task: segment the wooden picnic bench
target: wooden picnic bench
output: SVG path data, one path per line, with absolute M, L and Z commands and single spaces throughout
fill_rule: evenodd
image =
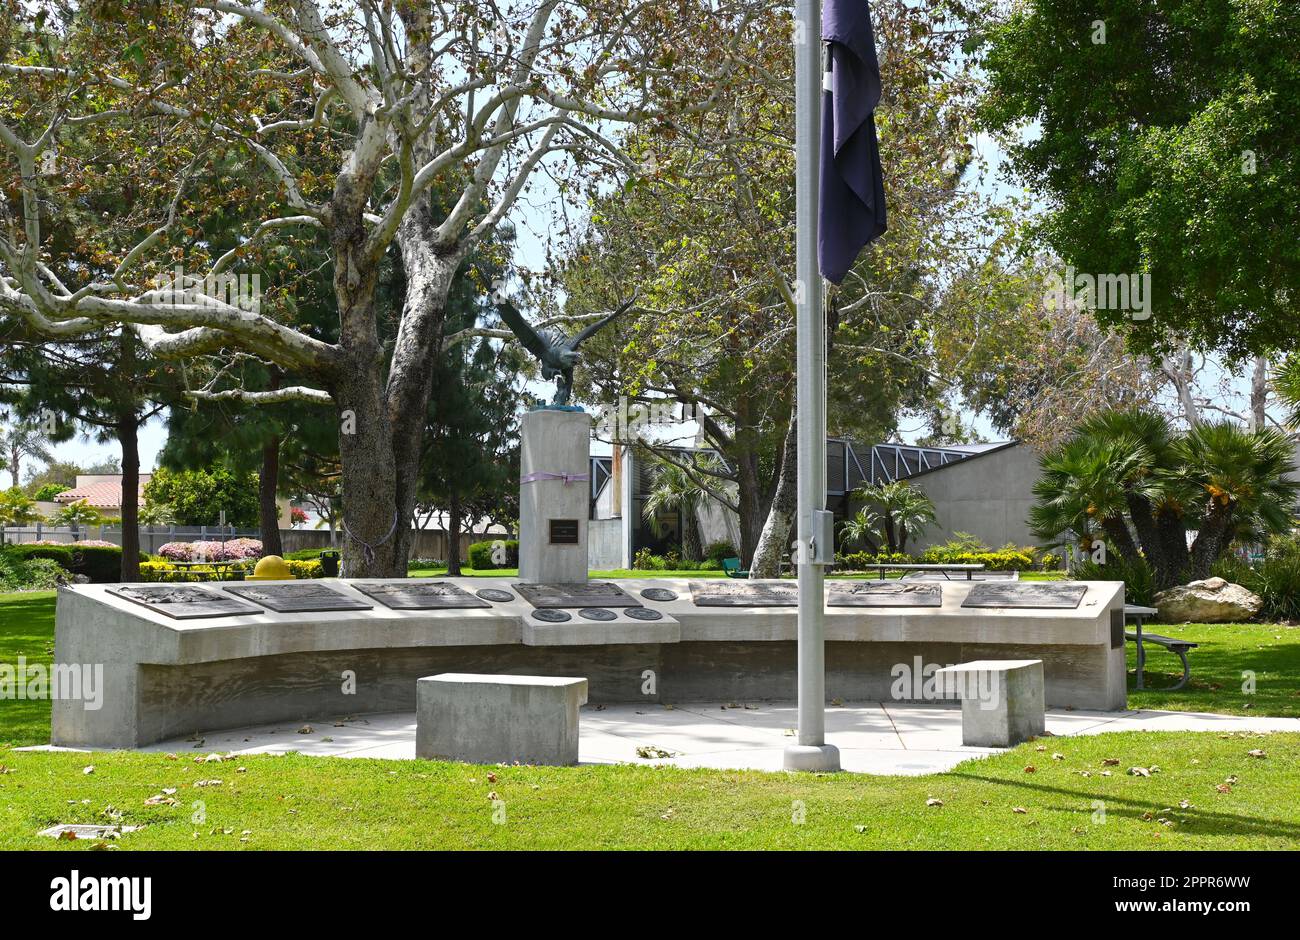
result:
M 1157 614 L 1158 609 L 1142 606 L 1125 604 L 1125 617 L 1135 622 L 1136 632 L 1125 634 L 1126 640 L 1135 642 L 1137 647 L 1136 682 L 1136 689 L 1140 690 L 1144 689 L 1145 643 L 1150 642 L 1163 647 L 1179 656 L 1183 667 L 1183 674 L 1181 680 L 1173 686 L 1160 691 L 1174 691 L 1183 688 L 1190 679 L 1190 668 L 1187 652 L 1198 647 L 1199 643 L 1143 632 L 1143 624 L 1146 619 Z

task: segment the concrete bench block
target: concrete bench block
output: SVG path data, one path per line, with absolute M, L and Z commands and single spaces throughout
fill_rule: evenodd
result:
M 1045 732 L 1045 706 L 1043 664 L 1041 660 L 980 660 L 939 669 L 937 675 L 944 675 L 945 687 L 953 687 L 962 701 L 962 732 L 964 745 L 983 747 L 1011 747 Z
M 586 678 L 454 673 L 446 673 L 418 679 L 416 688 L 417 758 L 479 763 L 519 763 L 549 765 L 572 765 L 578 762 L 579 731 L 578 708 L 587 702 L 588 682 Z

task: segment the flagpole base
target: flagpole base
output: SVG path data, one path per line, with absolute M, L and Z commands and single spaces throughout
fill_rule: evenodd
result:
M 825 744 L 821 745 L 788 745 L 784 751 L 784 769 L 788 771 L 821 772 L 837 772 L 841 770 L 839 749 L 833 745 Z

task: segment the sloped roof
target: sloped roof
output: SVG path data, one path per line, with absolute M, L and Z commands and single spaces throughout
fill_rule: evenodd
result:
M 55 502 L 66 504 L 82 501 L 95 508 L 119 508 L 121 504 L 121 481 L 100 481 L 63 491 L 54 497 Z M 143 504 L 143 495 L 138 496 L 138 504 Z M 142 495 L 143 481 L 139 489 Z

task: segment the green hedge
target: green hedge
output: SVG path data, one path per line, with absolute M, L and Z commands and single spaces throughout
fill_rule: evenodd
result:
M 498 540 L 476 542 L 470 545 L 468 552 L 470 568 L 477 570 L 489 570 L 499 568 L 518 568 L 518 542 L 514 540 L 505 540 L 506 558 L 505 564 L 500 565 L 494 564 L 492 560 L 493 546 Z
M 986 570 L 1001 571 L 1024 571 L 1033 570 L 1038 566 L 1032 552 L 1019 549 L 1005 549 L 986 552 L 954 552 L 930 549 L 920 556 L 921 563 L 934 564 L 983 564 Z
M 76 543 L 69 543 L 65 545 L 41 545 L 19 544 L 8 546 L 6 550 L 14 552 L 16 557 L 27 559 L 43 558 L 53 560 L 74 575 L 84 575 L 93 583 L 110 583 L 120 581 L 121 561 L 121 547 L 81 546 Z M 140 556 L 141 562 L 148 562 L 151 556 L 141 551 Z

